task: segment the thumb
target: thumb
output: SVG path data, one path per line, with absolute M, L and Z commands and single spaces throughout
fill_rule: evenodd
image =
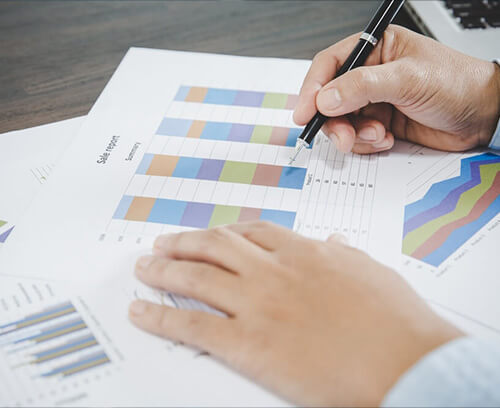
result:
M 384 102 L 392 104 L 401 104 L 403 98 L 407 89 L 411 86 L 406 69 L 401 69 L 401 62 L 390 62 L 380 65 L 359 67 L 333 80 L 324 86 L 318 94 L 316 99 L 317 109 L 323 114 L 330 117 L 334 117 L 344 115 L 355 111 L 362 108 L 371 103 L 375 103 Z

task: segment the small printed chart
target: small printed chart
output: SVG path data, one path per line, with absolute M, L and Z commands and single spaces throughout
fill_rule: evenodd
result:
M 407 205 L 405 211 L 403 253 L 432 266 L 439 267 L 468 241 L 500 213 L 500 157 L 490 153 L 485 153 L 460 159 L 454 163 L 448 163 L 444 158 L 441 169 L 438 164 L 432 167 L 432 171 L 424 173 L 412 182 L 413 190 L 411 194 L 415 195 L 425 190 L 425 194 L 421 198 Z M 452 175 L 456 171 L 460 172 L 457 176 Z

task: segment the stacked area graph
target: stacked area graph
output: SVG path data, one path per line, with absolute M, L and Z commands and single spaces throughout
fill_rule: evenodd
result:
M 460 163 L 460 172 L 458 176 L 439 181 L 432 184 L 425 195 L 420 199 L 406 206 L 403 239 L 403 253 L 433 266 L 438 267 L 496 216 L 500 211 L 500 157 L 490 153 L 485 153 L 462 159 Z

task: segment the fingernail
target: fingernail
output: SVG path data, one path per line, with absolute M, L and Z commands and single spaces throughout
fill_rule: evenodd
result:
M 154 258 L 154 257 L 150 255 L 145 255 L 147 256 L 141 256 L 137 261 L 136 266 L 136 270 L 139 271 L 143 271 L 147 269 L 152 262 Z
M 358 136 L 361 140 L 368 141 L 375 141 L 377 138 L 376 129 L 370 126 L 364 128 L 360 130 Z
M 344 235 L 340 233 L 333 233 L 328 239 L 328 240 L 333 241 L 346 245 L 348 244 L 348 238 Z
M 168 243 L 172 235 L 173 234 L 165 234 L 157 237 L 154 243 L 154 247 L 158 249 L 162 249 L 169 245 L 168 244 Z
M 380 142 L 376 143 L 372 143 L 374 144 L 372 146 L 377 149 L 386 149 L 390 147 L 391 147 L 391 141 L 386 139 L 385 139 Z
M 129 308 L 130 313 L 136 316 L 138 316 L 142 315 L 146 311 L 147 307 L 144 301 L 136 300 L 132 302 Z
M 335 133 L 331 132 L 329 135 L 330 140 L 334 143 L 336 149 L 338 150 L 339 148 L 340 141 L 338 137 Z
M 329 110 L 333 110 L 337 108 L 341 105 L 341 96 L 337 88 L 331 88 L 326 90 L 321 94 L 320 94 L 324 100 L 325 104 L 325 108 Z

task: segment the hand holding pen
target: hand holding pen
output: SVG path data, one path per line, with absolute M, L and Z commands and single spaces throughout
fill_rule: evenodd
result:
M 350 54 L 345 60 L 342 66 L 336 73 L 335 79 L 348 72 L 363 65 L 382 37 L 384 32 L 404 4 L 404 0 L 384 0 L 360 37 L 358 42 Z M 306 126 L 302 133 L 298 138 L 294 154 L 290 159 L 290 165 L 294 162 L 302 149 L 310 146 L 317 134 L 328 118 L 328 117 L 320 112 L 316 113 Z M 334 101 L 337 100 L 340 104 L 340 95 L 338 92 L 331 95 Z

